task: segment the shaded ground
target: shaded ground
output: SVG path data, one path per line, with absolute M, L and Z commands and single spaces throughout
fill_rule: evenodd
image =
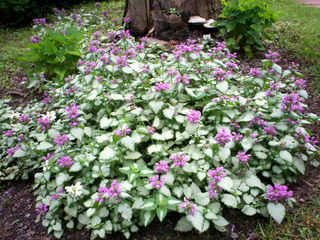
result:
M 0 182 L 0 239 L 12 240 L 16 239 L 23 240 L 42 240 L 55 239 L 52 235 L 47 235 L 47 229 L 39 223 L 35 223 L 36 215 L 35 209 L 36 197 L 30 189 L 34 181 L 30 180 L 28 181 L 16 181 Z M 214 239 L 231 239 L 235 238 L 240 239 L 258 239 L 262 237 L 251 235 L 255 229 L 264 224 L 269 222 L 269 220 L 259 216 L 253 217 L 249 217 L 242 214 L 237 210 L 228 209 L 223 211 L 223 216 L 227 219 L 234 228 L 228 227 L 227 233 L 219 233 L 213 229 L 203 234 L 198 234 L 196 231 L 184 233 L 174 231 L 175 225 L 179 218 L 177 215 L 169 214 L 162 223 L 155 221 L 146 228 L 142 228 L 139 232 L 132 235 L 132 239 L 150 240 L 175 239 L 179 240 Z M 299 206 L 304 206 L 307 208 L 312 204 L 314 200 L 320 198 L 320 168 L 316 168 L 308 164 L 306 172 L 306 175 L 300 177 L 296 183 L 290 185 L 289 189 L 294 191 L 294 196 Z M 24 104 L 39 95 L 30 94 L 30 90 L 25 90 L 23 82 L 27 82 L 27 77 L 21 72 L 10 79 L 10 90 L 0 89 L 0 97 L 11 96 L 12 100 L 11 104 L 14 107 Z M 302 219 L 296 219 L 297 223 L 288 230 L 291 236 L 289 239 L 296 239 L 301 237 L 301 233 L 299 225 L 306 227 L 312 232 L 309 234 L 319 234 L 320 228 L 317 221 Z M 309 96 L 307 103 L 311 112 L 320 115 L 320 96 L 315 94 L 311 84 L 307 89 Z M 252 59 L 247 59 L 241 56 L 239 59 L 241 63 L 240 68 L 244 73 L 248 73 L 251 67 L 260 67 L 260 60 L 264 58 L 261 52 Z M 84 230 L 65 231 L 62 239 L 90 239 L 90 234 Z M 286 69 L 292 62 L 299 63 L 299 60 L 294 58 L 282 50 L 278 50 L 281 57 L 278 64 Z M 320 132 L 318 123 L 310 126 L 309 129 L 316 136 L 319 141 Z M 126 239 L 120 234 L 114 234 L 108 237 L 110 239 Z M 296 209 L 288 209 L 287 216 L 296 216 Z M 308 83 L 312 83 L 312 75 L 306 74 L 304 78 Z M 283 239 L 280 235 L 278 239 Z

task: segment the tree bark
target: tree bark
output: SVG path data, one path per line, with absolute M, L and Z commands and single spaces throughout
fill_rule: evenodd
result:
M 140 35 L 147 34 L 150 30 L 154 29 L 154 32 L 158 38 L 162 33 L 167 31 L 172 32 L 183 32 L 188 31 L 190 26 L 188 22 L 190 16 L 199 16 L 207 20 L 212 18 L 216 20 L 221 12 L 222 6 L 220 0 L 126 0 L 126 3 L 124 15 L 126 17 L 130 17 L 131 20 L 128 28 L 132 35 Z M 181 14 L 178 15 L 170 13 L 170 9 L 174 9 Z

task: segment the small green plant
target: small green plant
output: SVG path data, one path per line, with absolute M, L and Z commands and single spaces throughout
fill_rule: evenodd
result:
M 237 50 L 241 48 L 244 49 L 245 53 L 248 57 L 252 57 L 252 49 L 264 50 L 263 41 L 263 37 L 262 35 L 265 28 L 271 27 L 273 23 L 277 21 L 277 17 L 272 11 L 268 10 L 269 6 L 267 3 L 250 0 L 234 0 L 228 3 L 225 3 L 225 7 L 222 11 L 222 13 L 219 17 L 224 19 L 220 23 L 221 28 L 220 31 L 223 37 L 226 37 L 227 47 L 232 49 Z
M 25 52 L 23 57 L 18 58 L 18 60 L 31 62 L 35 67 L 28 71 L 29 74 L 33 74 L 36 77 L 30 79 L 28 84 L 28 88 L 35 86 L 38 82 L 36 76 L 41 76 L 41 79 L 55 80 L 53 82 L 61 83 L 64 77 L 75 72 L 76 68 L 76 64 L 82 55 L 78 48 L 77 44 L 85 37 L 74 27 L 67 27 L 65 31 L 55 30 L 57 31 L 48 30 L 41 41 L 39 41 L 39 37 L 33 39 L 32 43 L 27 44 L 31 51 Z
M 168 15 L 175 14 L 178 16 L 181 16 L 181 13 L 174 8 L 170 8 L 170 9 L 167 13 L 164 9 L 163 12 L 166 12 Z

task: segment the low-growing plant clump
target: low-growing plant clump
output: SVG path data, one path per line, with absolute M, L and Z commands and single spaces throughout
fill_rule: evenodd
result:
M 260 214 L 281 223 L 285 215 L 285 205 L 293 207 L 294 193 L 284 184 L 296 181 L 297 175 L 305 173 L 305 165 L 319 155 L 315 140 L 304 126 L 320 119 L 315 114 L 307 113 L 307 107 L 303 102 L 308 96 L 302 76 L 293 65 L 290 70 L 283 70 L 277 63 L 278 53 L 269 52 L 260 69 L 252 69 L 247 77 L 237 67 L 236 54 L 229 53 L 224 44 L 207 37 L 200 41 L 191 40 L 179 45 L 171 53 L 163 52 L 144 37 L 138 44 L 123 27 L 117 30 L 106 24 L 108 12 L 99 8 L 95 13 L 62 17 L 60 22 L 55 25 L 55 31 L 65 32 L 71 24 L 86 37 L 81 43 L 80 50 L 83 56 L 77 63 L 78 73 L 65 78 L 65 84 L 55 83 L 43 77 L 37 79 L 46 92 L 42 102 L 34 102 L 24 108 L 10 109 L 5 101 L 1 100 L 0 120 L 2 136 L 0 150 L 1 163 L 0 170 L 1 181 L 19 178 L 25 179 L 35 172 L 38 220 L 57 238 L 62 237 L 64 228 L 92 229 L 92 238 L 98 237 L 105 238 L 108 233 L 120 231 L 128 238 L 142 226 L 146 226 L 156 218 L 163 221 L 169 211 L 182 214 L 175 229 L 181 231 L 188 231 L 194 228 L 201 232 L 208 230 L 211 224 L 219 231 L 226 231 L 227 221 L 223 216 L 223 208 L 239 209 L 248 216 Z M 47 25 L 39 36 L 39 41 L 49 30 Z

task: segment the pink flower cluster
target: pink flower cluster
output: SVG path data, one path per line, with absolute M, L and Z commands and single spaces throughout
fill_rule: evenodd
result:
M 210 190 L 208 191 L 211 198 L 213 199 L 219 194 L 217 193 L 222 191 L 222 188 L 218 187 L 217 183 L 227 175 L 223 173 L 223 167 L 217 167 L 216 170 L 210 170 L 208 171 L 209 177 L 209 183 Z
M 278 200 L 282 200 L 290 198 L 293 196 L 293 191 L 287 191 L 287 186 L 274 184 L 274 187 L 271 186 L 271 184 L 268 188 L 268 193 L 265 194 L 268 200 L 270 201 L 277 202 Z
M 165 179 L 164 177 L 159 180 L 159 175 L 154 176 L 156 177 L 152 177 L 149 179 L 149 183 L 158 190 L 164 185 L 164 181 Z
M 10 156 L 12 156 L 16 151 L 20 149 L 20 147 L 18 146 L 17 146 L 7 149 L 7 154 Z
M 53 201 L 59 199 L 61 196 L 61 194 L 63 190 L 62 186 L 61 188 L 58 189 L 58 193 L 56 193 L 49 198 Z
M 162 161 L 158 162 L 160 163 L 155 163 L 156 167 L 155 172 L 165 173 L 168 172 L 168 167 L 169 169 L 168 162 Z
M 226 79 L 230 76 L 231 72 L 230 70 L 228 71 L 226 71 L 222 69 L 217 67 L 215 71 L 213 71 L 213 76 L 216 80 L 217 78 L 217 81 L 222 81 Z
M 2 133 L 6 135 L 8 137 L 13 136 L 13 130 L 9 130 L 7 131 L 3 131 Z
M 148 132 L 147 133 L 151 135 L 152 134 L 155 132 L 155 126 L 150 127 L 152 126 L 147 126 Z
M 196 204 L 190 204 L 189 200 L 185 197 L 184 198 L 184 203 L 182 203 L 177 207 L 184 209 L 186 209 L 189 213 L 189 215 L 194 216 L 196 210 L 195 207 L 196 209 Z
M 176 166 L 181 167 L 185 165 L 188 160 L 187 156 L 185 154 L 181 156 L 181 154 L 177 154 L 175 155 L 171 155 L 169 158 L 173 159 L 174 161 L 173 165 Z
M 57 145 L 61 146 L 65 143 L 68 142 L 68 138 L 66 134 L 61 135 L 57 134 L 56 135 L 56 136 L 54 140 L 54 143 L 59 144 Z
M 49 117 L 45 116 L 42 117 L 38 119 L 37 118 L 37 123 L 41 126 L 41 130 L 45 130 L 50 128 L 49 119 Z
M 73 162 L 71 158 L 69 157 L 71 156 L 62 156 L 61 158 L 57 160 L 59 162 L 59 166 L 64 167 L 71 167 L 73 164 Z
M 44 204 L 40 205 L 37 209 L 34 210 L 36 211 L 38 215 L 43 215 L 43 217 L 48 210 L 48 206 Z
M 215 135 L 216 139 L 216 140 L 219 146 L 224 146 L 229 142 L 230 142 L 232 135 L 227 133 L 224 127 L 223 126 L 220 132 L 219 130 L 216 136 Z
M 189 122 L 193 122 L 197 123 L 198 122 L 200 118 L 201 112 L 196 110 L 191 110 L 189 111 L 191 112 L 187 113 L 187 121 Z
M 113 180 L 109 189 L 106 187 L 100 187 L 98 190 L 98 198 L 95 198 L 94 201 L 98 202 L 102 202 L 104 201 L 104 197 L 103 197 L 107 192 L 109 197 L 115 197 L 118 202 L 122 200 L 121 199 L 119 196 L 121 194 L 122 190 L 120 188 L 120 183 L 117 183 L 117 180 Z
M 280 105 L 281 110 L 286 111 L 292 112 L 296 110 L 299 112 L 301 112 L 303 109 L 302 105 L 300 105 L 300 103 L 303 99 L 299 97 L 299 93 L 295 94 L 296 93 L 292 93 L 288 96 L 289 95 L 284 95 L 283 99 L 282 100 L 283 104 Z
M 155 91 L 159 92 L 161 91 L 163 92 L 169 89 L 170 85 L 171 84 L 165 83 L 159 82 L 161 83 L 156 83 L 155 86 L 156 84 L 155 89 Z
M 68 124 L 71 126 L 75 126 L 79 124 L 79 122 L 75 122 L 75 120 L 78 116 L 79 115 L 78 112 L 79 105 L 78 107 L 75 103 L 71 103 L 71 104 L 70 108 L 69 106 L 65 107 L 65 111 L 67 112 L 69 120 L 72 121 Z
M 246 164 L 249 159 L 251 156 L 250 154 L 246 154 L 246 152 L 238 152 L 238 155 L 236 155 L 236 158 L 240 160 L 242 163 Z
M 128 128 L 128 126 L 125 126 L 123 129 L 120 127 L 117 128 L 119 129 L 113 132 L 120 137 L 127 135 L 131 132 L 131 129 Z

